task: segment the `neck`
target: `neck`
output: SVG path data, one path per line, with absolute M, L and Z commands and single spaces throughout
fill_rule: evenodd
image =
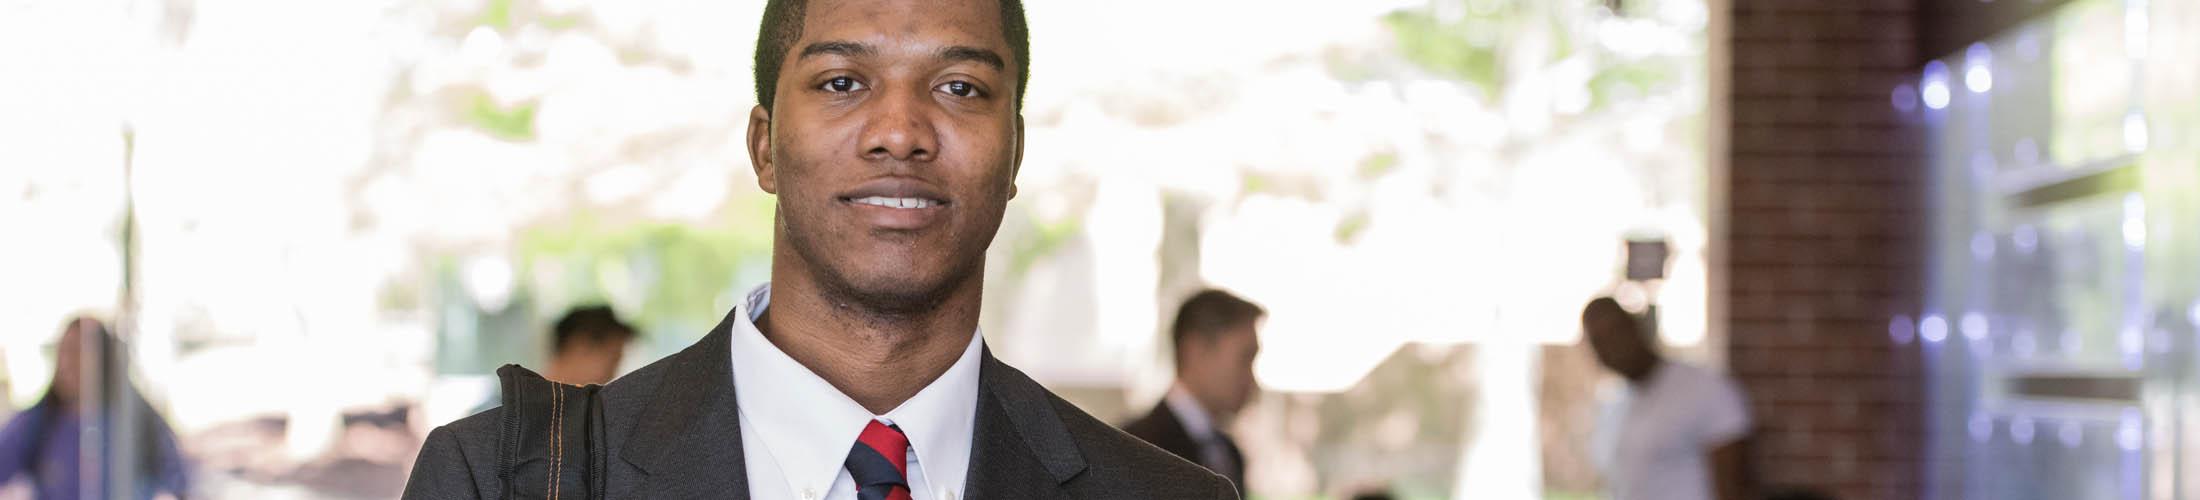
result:
M 755 325 L 772 344 L 874 414 L 887 414 L 938 378 L 960 358 L 976 331 L 982 289 L 977 281 L 956 288 L 937 308 L 911 315 L 896 315 L 888 319 L 860 310 L 860 306 L 832 299 L 799 271 L 782 272 L 774 266 L 771 303 Z
M 1215 426 L 1220 427 L 1222 422 L 1226 420 L 1226 415 L 1219 410 L 1220 406 L 1216 402 L 1214 397 L 1195 388 L 1190 384 L 1185 383 L 1185 377 L 1180 373 L 1177 384 L 1177 388 L 1189 396 L 1190 401 L 1202 411 Z

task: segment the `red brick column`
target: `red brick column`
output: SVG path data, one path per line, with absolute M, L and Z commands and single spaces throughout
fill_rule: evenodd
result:
M 1713 177 L 1713 191 L 1724 190 L 1725 204 L 1713 209 L 1724 235 L 1722 276 L 1714 277 L 1715 318 L 1723 318 L 1729 369 L 1746 390 L 1759 427 L 1750 458 L 1760 484 L 1812 487 L 1844 499 L 1917 499 L 1922 487 L 1924 381 L 1917 346 L 1889 336 L 1892 319 L 1914 317 L 1922 300 L 1926 183 L 1920 122 L 1891 104 L 1897 85 L 1915 81 L 1915 6 L 1905 1 L 1733 0 L 1713 3 L 1715 11 L 1730 10 L 1729 24 L 1712 34 L 1730 41 L 1723 91 L 1732 98 L 1725 104 L 1726 169 Z

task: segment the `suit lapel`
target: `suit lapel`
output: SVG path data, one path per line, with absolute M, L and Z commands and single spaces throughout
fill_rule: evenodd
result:
M 737 406 L 731 372 L 730 327 L 741 310 L 736 307 L 711 333 L 675 356 L 643 412 L 639 414 L 631 437 L 622 454 L 624 460 L 641 470 L 647 476 L 638 490 L 623 496 L 657 498 L 749 498 Z
M 1056 498 L 1064 496 L 1060 486 L 1084 471 L 1085 463 L 1081 452 L 1053 408 L 1051 395 L 1021 372 L 996 360 L 987 349 L 982 355 L 980 396 L 973 437 L 972 452 L 964 498 L 975 500 L 1041 498 Z
M 968 500 L 1023 499 L 1055 498 L 1061 495 L 1057 483 L 1023 441 L 1022 437 L 1009 423 L 1009 416 L 989 392 L 981 396 L 968 475 L 963 498 Z

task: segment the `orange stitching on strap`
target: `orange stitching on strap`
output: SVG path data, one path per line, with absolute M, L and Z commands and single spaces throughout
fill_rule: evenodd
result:
M 559 474 L 561 470 L 562 448 L 563 393 L 561 385 L 553 382 L 551 426 L 551 437 L 550 456 L 548 461 L 549 469 L 549 484 L 547 488 L 550 500 L 558 499 Z

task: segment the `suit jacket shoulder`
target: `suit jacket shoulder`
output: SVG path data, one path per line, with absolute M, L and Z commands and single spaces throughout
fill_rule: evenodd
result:
M 1165 403 L 1158 403 L 1148 414 L 1123 426 L 1125 432 L 1188 461 L 1196 461 L 1198 457 L 1198 445 Z
M 986 473 L 981 466 L 1006 465 L 986 451 L 999 448 L 1000 434 L 1015 433 L 1035 461 L 1058 482 L 1060 495 L 1032 494 L 1046 492 L 1025 490 L 1001 498 L 1163 499 L 1238 499 L 1234 486 L 1229 481 L 1197 465 L 1147 443 L 1097 419 L 1039 385 L 1019 371 L 988 356 L 982 379 L 986 385 L 978 425 L 979 443 L 974 443 L 973 480 Z
M 500 480 L 496 477 L 497 443 L 495 435 L 501 423 L 501 408 L 493 408 L 433 429 L 428 435 L 410 473 L 402 498 L 411 499 L 475 499 L 501 497 Z

